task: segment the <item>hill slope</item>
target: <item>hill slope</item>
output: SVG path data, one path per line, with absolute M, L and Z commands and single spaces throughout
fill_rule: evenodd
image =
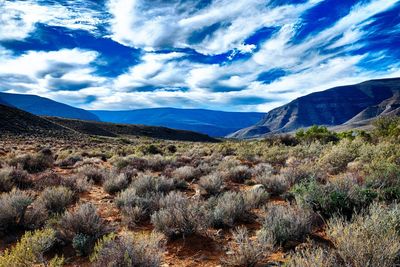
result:
M 99 121 L 99 118 L 95 115 L 85 110 L 77 108 L 64 104 L 45 98 L 34 95 L 13 94 L 0 92 L 0 103 L 9 105 L 31 113 L 37 115 L 49 116 L 53 116 L 77 119 Z
M 155 127 L 139 125 L 127 125 L 70 119 L 51 117 L 40 117 L 24 111 L 8 106 L 0 104 L 0 137 L 7 136 L 28 136 L 46 137 L 69 138 L 82 138 L 89 135 L 112 137 L 127 136 L 142 136 L 159 139 L 202 142 L 217 142 L 217 140 L 206 135 L 188 131 L 177 130 L 161 127 Z
M 18 109 L 4 105 L 0 104 L 0 136 L 11 135 L 24 135 L 49 137 L 62 136 L 69 136 L 78 135 L 78 133 L 66 128 L 56 124 L 48 120 Z
M 338 125 L 355 123 L 360 124 L 363 120 L 366 122 L 374 117 L 388 113 L 390 109 L 393 112 L 400 103 L 398 96 L 400 92 L 400 78 L 391 79 L 373 80 L 354 85 L 336 87 L 325 91 L 313 93 L 299 98 L 287 104 L 272 110 L 265 115 L 263 119 L 253 126 L 238 131 L 228 136 L 234 138 L 252 138 L 261 136 L 272 133 L 280 133 L 293 131 L 300 128 L 315 125 L 337 126 Z
M 217 137 L 223 136 L 241 129 L 252 125 L 261 120 L 264 115 L 263 113 L 249 112 L 228 112 L 198 109 L 155 108 L 144 109 L 125 111 L 101 111 L 95 110 L 91 112 L 99 117 L 101 121 L 128 124 L 141 124 L 155 126 L 161 126 L 179 129 L 194 131 Z

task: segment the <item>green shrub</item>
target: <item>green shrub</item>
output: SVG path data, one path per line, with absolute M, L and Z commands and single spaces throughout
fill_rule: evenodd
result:
M 324 154 L 319 163 L 326 167 L 331 174 L 337 174 L 346 170 L 347 165 L 351 162 L 356 159 L 359 153 L 359 148 L 361 144 L 359 140 L 350 141 L 346 139 L 341 141 L 341 142 L 334 146 Z
M 382 200 L 391 201 L 400 199 L 400 168 L 397 164 L 390 163 L 383 161 L 370 165 L 370 171 L 366 178 L 366 185 L 370 188 L 377 190 L 379 194 L 379 196 Z
M 45 229 L 32 232 L 26 232 L 19 242 L 14 246 L 10 249 L 6 249 L 2 255 L 0 255 L 0 267 L 17 266 L 15 267 L 24 266 L 35 266 L 38 264 L 45 266 L 55 267 L 63 265 L 64 259 L 56 256 L 51 261 L 47 261 L 45 256 L 44 258 L 44 253 L 48 252 L 56 242 L 56 234 L 54 230 L 50 229 Z
M 375 128 L 374 129 L 373 133 L 378 136 L 383 137 L 396 137 L 400 136 L 400 117 L 398 116 L 382 116 L 374 121 L 373 124 Z
M 324 143 L 335 142 L 339 141 L 339 138 L 335 132 L 332 132 L 327 129 L 327 127 L 314 125 L 306 130 L 301 129 L 297 131 L 295 135 L 298 140 L 302 142 L 310 143 L 316 141 L 318 141 Z

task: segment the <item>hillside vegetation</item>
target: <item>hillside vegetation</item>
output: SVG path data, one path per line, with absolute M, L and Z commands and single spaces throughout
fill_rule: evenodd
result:
M 400 117 L 383 117 L 374 122 L 374 130 L 334 133 L 323 127 L 315 126 L 292 135 L 272 136 L 261 140 L 243 141 L 225 141 L 218 143 L 199 143 L 137 138 L 116 139 L 112 137 L 69 141 L 55 138 L 19 137 L 0 138 L 0 266 L 254 266 L 350 266 L 355 267 L 398 266 L 400 249 L 400 207 L 397 203 L 400 197 Z

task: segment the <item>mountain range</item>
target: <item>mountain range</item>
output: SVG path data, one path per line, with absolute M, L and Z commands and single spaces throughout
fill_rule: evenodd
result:
M 300 128 L 305 128 L 315 125 L 335 126 L 339 129 L 346 129 L 368 125 L 377 116 L 394 114 L 396 115 L 400 114 L 400 78 L 373 80 L 354 85 L 342 86 L 333 88 L 323 91 L 310 94 L 296 99 L 287 104 L 272 110 L 265 115 L 264 118 L 254 125 L 240 130 L 227 136 L 231 138 L 252 138 L 261 137 L 270 134 L 282 133 L 295 131 Z
M 224 137 L 243 139 L 248 138 L 257 138 L 272 134 L 292 132 L 300 128 L 305 128 L 315 125 L 324 125 L 336 130 L 365 127 L 376 117 L 384 115 L 400 115 L 400 78 L 372 80 L 358 84 L 337 87 L 300 97 L 283 106 L 274 109 L 266 113 L 248 112 L 229 112 L 198 109 L 154 108 L 122 111 L 86 110 L 73 107 L 45 98 L 33 95 L 27 95 L 0 93 L 0 104 L 20 109 L 36 115 L 58 117 L 56 123 L 71 128 L 78 127 L 80 131 L 86 132 L 81 127 L 86 127 L 91 130 L 96 129 L 107 136 L 119 135 L 108 128 L 108 124 L 99 122 L 107 122 L 123 124 L 126 130 L 126 125 L 138 124 L 150 126 L 159 126 L 197 132 L 215 137 Z M 134 132 L 139 129 L 132 126 L 130 131 Z M 86 121 L 83 125 L 75 121 Z M 152 131 L 158 129 L 165 129 L 154 127 Z M 60 118 L 75 119 L 75 120 L 66 120 Z

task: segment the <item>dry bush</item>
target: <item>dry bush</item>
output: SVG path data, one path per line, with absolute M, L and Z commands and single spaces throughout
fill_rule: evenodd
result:
M 74 193 L 69 189 L 63 186 L 59 186 L 55 187 L 50 187 L 45 189 L 41 194 L 39 198 L 39 200 L 43 205 L 49 213 L 60 213 L 64 212 L 67 206 L 73 202 L 74 198 Z
M 24 217 L 27 207 L 31 204 L 33 200 L 29 194 L 25 192 L 17 190 L 14 190 L 8 193 L 4 193 L 0 195 L 0 234 L 10 233 L 10 231 L 22 226 L 24 222 Z
M 131 187 L 135 189 L 138 195 L 142 195 L 148 193 L 155 192 L 166 193 L 180 186 L 180 182 L 174 179 L 167 178 L 162 176 L 159 177 L 145 174 L 141 174 L 143 175 L 140 175 L 132 182 Z
M 219 173 L 213 173 L 206 176 L 202 176 L 199 181 L 198 183 L 200 187 L 204 189 L 209 195 L 216 195 L 220 193 L 223 187 L 223 180 Z
M 256 165 L 255 165 L 252 171 L 253 176 L 270 176 L 274 174 L 275 173 L 274 169 L 271 164 L 267 163 L 260 163 Z
M 257 208 L 266 203 L 269 197 L 268 193 L 264 188 L 256 186 L 247 191 L 243 192 L 243 196 L 246 208 L 246 210 L 250 210 L 256 208 Z
M 90 258 L 91 262 L 93 262 L 95 266 L 103 267 L 104 266 L 127 267 L 132 266 L 157 267 L 161 265 L 164 249 L 164 244 L 162 236 L 158 234 L 153 233 L 149 236 L 142 235 L 138 236 L 126 235 L 118 237 L 114 234 L 107 235 L 97 242 L 93 253 Z
M 85 166 L 78 169 L 79 174 L 83 175 L 87 180 L 92 181 L 96 184 L 101 184 L 105 179 L 108 174 L 105 170 L 98 168 L 100 167 L 90 166 Z
M 346 266 L 362 267 L 385 266 L 394 266 L 398 263 L 398 259 L 400 251 L 400 237 L 395 225 L 398 225 L 400 212 L 397 206 L 395 210 L 383 207 L 377 204 L 373 204 L 369 213 L 355 215 L 350 222 L 340 217 L 335 217 L 328 222 L 327 234 L 334 244 L 337 250 L 338 255 L 344 260 Z
M 348 164 L 357 158 L 359 152 L 359 148 L 361 144 L 359 141 L 352 141 L 345 139 L 338 144 L 334 146 L 324 154 L 320 160 L 320 164 L 323 166 L 327 166 L 328 171 L 333 174 L 337 174 L 346 170 Z
M 24 155 L 20 157 L 15 158 L 10 161 L 10 165 L 16 167 L 20 167 L 30 173 L 38 173 L 46 170 L 47 169 L 52 167 L 54 162 L 53 155 L 47 151 L 42 151 L 42 152 L 35 154 L 30 154 Z
M 233 236 L 233 241 L 229 244 L 228 249 L 230 254 L 221 260 L 225 265 L 232 266 L 247 266 L 251 267 L 254 266 L 261 261 L 270 250 L 265 246 L 264 246 L 257 240 L 253 240 L 249 237 L 247 229 L 243 227 L 235 229 L 236 230 L 232 232 Z
M 13 187 L 16 187 L 20 189 L 25 189 L 31 185 L 31 181 L 29 176 L 27 172 L 23 170 L 15 168 L 16 167 L 7 167 L 9 166 L 1 168 L 0 171 L 0 192 L 7 192 L 11 191 Z
M 285 177 L 281 175 L 262 175 L 255 176 L 255 180 L 258 184 L 262 184 L 265 188 L 271 195 L 278 196 L 284 193 L 288 190 L 289 186 L 289 184 Z
M 173 170 L 172 176 L 175 178 L 186 181 L 192 181 L 196 179 L 201 175 L 201 171 L 191 166 L 185 166 L 178 168 L 174 171 Z
M 238 165 L 240 166 L 236 166 L 230 169 L 223 170 L 222 173 L 225 180 L 228 180 L 235 183 L 242 183 L 246 180 L 250 179 L 252 177 L 252 173 L 249 167 L 248 167 L 244 165 Z
M 56 234 L 54 230 L 50 229 L 45 229 L 40 231 L 30 232 L 26 232 L 19 242 L 14 246 L 10 249 L 5 250 L 3 254 L 0 257 L 0 266 L 4 267 L 9 266 L 51 266 L 49 267 L 63 266 L 64 260 L 63 258 L 55 257 L 49 261 L 47 259 L 44 255 L 47 252 L 53 247 L 56 241 Z
M 73 246 L 76 250 L 79 255 L 88 255 L 93 247 L 96 240 L 111 231 L 111 229 L 105 222 L 97 213 L 96 209 L 94 205 L 90 203 L 80 205 L 75 212 L 67 212 L 62 218 L 60 222 L 59 229 L 61 236 L 67 241 L 72 242 Z
M 265 240 L 272 238 L 274 244 L 284 246 L 290 243 L 287 242 L 302 242 L 312 230 L 315 218 L 313 213 L 307 210 L 292 206 L 270 205 L 267 210 L 267 214 L 263 221 L 263 225 L 258 234 L 260 239 Z
M 206 223 L 204 209 L 200 203 L 192 199 L 188 199 L 180 192 L 172 192 L 160 200 L 160 210 L 155 212 L 151 217 L 151 222 L 153 223 L 155 230 L 164 234 L 168 237 L 171 238 L 190 235 L 196 233 L 200 233 L 207 227 Z
M 82 161 L 84 159 L 79 155 L 71 155 L 67 157 L 68 158 L 58 160 L 55 164 L 61 168 L 68 168 L 72 167 L 78 162 Z
M 298 249 L 293 253 L 290 254 L 284 266 L 291 267 L 300 267 L 298 266 L 305 267 L 345 267 L 345 266 L 332 249 L 327 249 L 320 247 L 310 246 L 312 247 L 307 247 L 303 249 Z
M 226 192 L 217 198 L 213 198 L 209 199 L 208 204 L 211 210 L 211 224 L 215 227 L 230 227 L 234 226 L 236 222 L 241 221 L 245 221 L 249 219 L 249 212 L 247 209 L 246 203 L 242 193 L 233 192 L 229 191 L 230 192 Z
M 128 178 L 125 174 L 122 173 L 118 175 L 116 174 L 110 174 L 105 180 L 103 184 L 103 187 L 106 192 L 110 194 L 114 194 L 119 192 L 127 188 L 130 182 Z

